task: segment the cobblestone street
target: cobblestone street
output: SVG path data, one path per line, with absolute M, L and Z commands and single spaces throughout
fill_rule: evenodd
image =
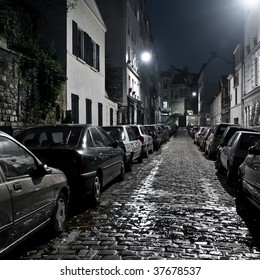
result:
M 184 130 L 177 138 L 173 138 L 162 147 L 161 151 L 155 152 L 148 159 L 144 159 L 142 164 L 134 164 L 132 172 L 127 173 L 124 182 L 117 182 L 109 186 L 102 195 L 102 201 L 100 207 L 78 210 L 68 221 L 66 231 L 60 236 L 54 239 L 40 242 L 30 243 L 28 252 L 21 251 L 18 259 L 104 259 L 108 260 L 125 259 L 175 259 L 179 260 L 188 259 L 206 260 L 231 259 L 260 259 L 260 241 L 259 212 L 251 207 L 236 203 L 234 195 L 234 187 L 229 187 L 225 184 L 224 176 L 217 175 L 214 162 L 205 157 Z

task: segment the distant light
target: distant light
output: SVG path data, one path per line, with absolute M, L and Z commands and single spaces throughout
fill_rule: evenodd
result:
M 150 62 L 151 58 L 151 54 L 148 52 L 143 52 L 141 55 L 141 60 L 146 63 L 149 62 Z
M 252 8 L 256 7 L 259 3 L 259 0 L 241 0 L 244 6 L 251 8 Z
M 198 93 L 194 92 L 193 91 L 192 96 L 196 97 L 194 96 L 197 96 L 197 94 Z

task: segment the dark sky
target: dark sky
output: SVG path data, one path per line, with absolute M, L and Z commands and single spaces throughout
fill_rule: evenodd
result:
M 210 53 L 213 51 L 229 60 L 232 60 L 232 55 L 234 50 L 238 43 L 242 41 L 243 27 L 243 11 L 244 7 L 241 0 L 146 0 L 147 7 L 154 39 L 157 48 L 162 70 L 167 70 L 171 64 L 178 68 L 183 68 L 186 64 L 191 72 L 199 72 L 202 64 L 208 61 Z

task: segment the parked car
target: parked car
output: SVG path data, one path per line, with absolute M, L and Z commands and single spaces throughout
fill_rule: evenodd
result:
M 242 164 L 240 165 L 239 170 L 239 178 L 240 178 L 237 192 L 238 198 L 248 198 L 250 201 L 252 203 L 259 208 L 260 208 L 260 139 L 256 144 L 248 149 L 248 154 Z
M 211 159 L 215 159 L 217 148 L 219 145 L 220 139 L 222 136 L 226 128 L 232 124 L 230 123 L 219 123 L 214 125 L 211 133 L 206 142 L 205 150 L 205 154 L 207 154 Z
M 141 140 L 142 144 L 142 152 L 143 156 L 147 158 L 149 153 L 153 153 L 153 141 L 152 136 L 150 136 L 148 132 L 144 126 L 145 125 L 130 125 L 131 127 L 134 131 L 137 136 L 138 134 L 138 139 Z
M 237 131 L 230 139 L 227 145 L 223 147 L 220 153 L 219 158 L 218 171 L 221 172 L 224 168 L 227 172 L 227 183 L 236 182 L 238 178 L 238 167 L 242 164 L 248 153 L 248 148 L 256 144 L 256 143 L 260 138 L 260 133 L 256 132 L 242 131 Z
M 67 179 L 63 172 L 45 165 L 33 154 L 20 143 L 12 137 L 4 132 L 0 132 L 0 255 L 2 255 L 43 227 L 48 225 L 54 234 L 58 234 L 63 231 L 67 217 L 68 202 L 70 196 L 70 192 Z
M 201 126 L 198 131 L 194 134 L 194 144 L 197 144 L 198 146 L 199 142 L 199 138 L 203 132 L 207 127 L 205 127 Z
M 200 127 L 196 125 L 195 125 L 191 127 L 189 133 L 192 139 L 194 139 L 195 133 L 197 133 L 198 132 Z
M 133 162 L 137 160 L 138 163 L 141 163 L 143 159 L 142 149 L 142 145 L 141 140 L 138 139 L 138 135 L 136 135 L 134 131 L 130 126 L 131 125 L 119 125 L 115 126 L 103 126 L 102 128 L 115 140 L 119 141 L 120 144 L 124 151 L 124 160 L 126 168 L 126 170 L 131 171 Z
M 72 199 L 88 195 L 91 201 L 95 204 L 99 203 L 101 194 L 102 187 L 118 177 L 122 179 L 124 178 L 125 169 L 123 160 L 124 152 L 119 146 L 117 141 L 113 140 L 104 130 L 97 126 L 82 124 L 65 124 L 61 125 L 52 125 L 38 126 L 26 129 L 16 136 L 16 139 L 25 145 L 39 157 L 42 162 L 60 169 L 66 174 L 71 190 Z
M 200 149 L 203 153 L 205 150 L 206 142 L 208 138 L 211 133 L 212 129 L 212 127 L 209 127 L 204 130 L 199 138 L 198 142 L 200 143 L 198 144 Z
M 215 164 L 217 168 L 218 165 L 219 163 L 219 159 L 220 151 L 224 148 L 222 147 L 226 146 L 229 140 L 234 134 L 237 131 L 248 131 L 257 132 L 256 130 L 240 126 L 241 125 L 231 125 L 227 127 L 226 128 L 221 138 L 220 139 L 219 146 L 217 147 L 216 154 L 216 160 Z
M 162 143 L 160 144 L 166 143 L 169 139 L 169 132 L 163 124 L 155 124 L 155 126 L 156 126 L 158 130 L 161 135 Z
M 162 142 L 162 131 L 155 125 L 145 125 L 146 128 L 149 134 L 152 136 L 153 140 L 153 146 L 154 150 L 158 151 L 160 149 Z

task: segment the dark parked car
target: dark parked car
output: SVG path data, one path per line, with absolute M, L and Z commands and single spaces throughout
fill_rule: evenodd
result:
M 162 144 L 162 130 L 160 129 L 155 125 L 145 125 L 146 128 L 149 134 L 152 136 L 153 140 L 153 144 L 154 150 L 158 151 L 160 148 Z
M 227 172 L 227 183 L 237 182 L 238 177 L 238 167 L 242 164 L 248 153 L 248 149 L 252 146 L 256 144 L 256 143 L 260 138 L 260 133 L 255 132 L 243 131 L 237 131 L 230 139 L 227 145 L 223 147 L 220 153 L 219 159 L 218 170 L 220 173 L 224 168 Z
M 232 124 L 230 123 L 218 123 L 214 125 L 211 133 L 206 142 L 205 150 L 205 154 L 208 154 L 209 158 L 215 159 L 217 150 L 218 145 L 219 147 L 220 140 L 226 128 Z
M 229 140 L 234 134 L 237 131 L 248 131 L 257 132 L 256 130 L 244 127 L 237 125 L 231 125 L 227 127 L 226 128 L 221 138 L 220 139 L 219 146 L 217 147 L 216 154 L 216 161 L 215 163 L 216 167 L 218 166 L 219 162 L 219 157 L 220 151 L 224 148 L 222 147 L 226 146 Z
M 50 227 L 53 233 L 58 234 L 63 231 L 67 217 L 67 212 L 69 197 L 69 189 L 66 177 L 62 171 L 46 166 L 27 149 L 13 138 L 10 136 L 0 131 L 0 255 L 5 253 L 35 232 L 47 225 Z
M 138 139 L 138 135 L 136 135 L 133 129 L 128 125 L 118 125 L 116 126 L 106 126 L 102 127 L 113 139 L 118 141 L 120 145 L 124 152 L 124 159 L 125 165 L 127 170 L 130 171 L 132 168 L 133 161 L 137 160 L 139 164 L 143 161 L 142 146 L 141 140 Z
M 205 150 L 206 142 L 208 138 L 211 133 L 212 129 L 212 127 L 209 127 L 205 129 L 200 136 L 198 142 L 199 142 L 198 144 L 201 151 L 202 149 L 203 153 Z
M 241 198 L 248 198 L 253 204 L 259 208 L 260 208 L 260 139 L 256 144 L 248 149 L 248 154 L 244 161 L 240 166 L 239 169 L 239 174 L 240 180 L 238 187 L 238 197 Z
M 102 187 L 110 182 L 117 177 L 124 178 L 125 168 L 123 158 L 124 152 L 119 146 L 117 141 L 113 140 L 104 130 L 97 126 L 82 124 L 66 124 L 62 125 L 54 125 L 38 126 L 26 129 L 15 137 L 31 150 L 40 158 L 42 162 L 60 169 L 66 174 L 71 190 L 72 198 L 90 195 L 91 201 L 99 204 Z

